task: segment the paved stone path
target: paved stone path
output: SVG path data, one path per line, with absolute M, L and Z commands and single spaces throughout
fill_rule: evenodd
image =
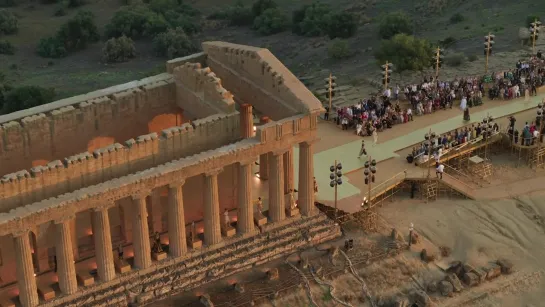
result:
M 320 152 L 314 155 L 314 169 L 315 175 L 319 188 L 317 199 L 328 201 L 334 200 L 334 189 L 330 188 L 329 183 L 329 166 L 333 164 L 336 159 L 343 163 L 343 173 L 347 173 L 359 170 L 364 167 L 365 158 L 359 159 L 357 157 L 362 142 L 358 140 Z M 458 115 L 447 120 L 410 132 L 403 136 L 381 143 L 379 133 L 379 142 L 374 148 L 371 142 L 367 142 L 366 148 L 369 155 L 378 162 L 384 161 L 391 158 L 398 157 L 396 152 L 414 145 L 423 141 L 425 134 L 429 132 L 430 127 L 433 132 L 441 134 L 469 124 L 463 120 L 461 111 Z M 537 96 L 531 97 L 529 101 L 524 101 L 524 98 L 515 100 L 507 104 L 471 114 L 472 119 L 471 123 L 475 123 L 479 122 L 488 114 L 496 118 L 504 117 L 508 115 L 525 111 L 536 107 L 545 97 L 545 92 Z M 349 197 L 360 193 L 360 189 L 348 182 L 344 176 L 343 184 L 338 189 L 338 199 Z M 298 182 L 298 148 L 294 148 L 294 154 L 295 182 Z M 396 126 L 392 129 L 403 129 L 403 126 Z

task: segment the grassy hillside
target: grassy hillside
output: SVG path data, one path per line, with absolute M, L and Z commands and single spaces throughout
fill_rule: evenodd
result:
M 206 16 L 222 8 L 233 5 L 234 1 L 216 0 L 194 0 L 187 3 L 199 9 L 203 14 L 202 32 L 193 37 L 198 41 L 211 40 L 223 40 L 268 48 L 298 75 L 327 75 L 330 70 L 345 83 L 357 85 L 365 78 L 378 79 L 377 66 L 373 57 L 373 51 L 381 43 L 377 33 L 380 17 L 386 13 L 399 10 L 407 12 L 416 20 L 413 33 L 434 42 L 451 37 L 455 42 L 451 48 L 467 55 L 475 54 L 482 58 L 483 35 L 493 31 L 497 38 L 495 51 L 510 52 L 522 49 L 518 40 L 519 27 L 524 26 L 526 16 L 532 14 L 545 16 L 545 1 L 465 0 L 322 0 L 337 8 L 357 13 L 360 25 L 356 35 L 348 40 L 353 56 L 343 60 L 329 59 L 327 49 L 329 38 L 325 37 L 306 38 L 294 35 L 289 31 L 269 36 L 261 36 L 249 28 L 228 26 L 226 22 L 205 19 Z M 0 37 L 13 43 L 17 49 L 15 55 L 0 55 L 0 71 L 17 85 L 37 85 L 56 88 L 59 98 L 78 94 L 143 77 L 163 70 L 165 59 L 153 55 L 150 39 L 136 40 L 137 57 L 123 64 L 104 64 L 101 60 L 103 41 L 93 44 L 88 48 L 61 59 L 46 59 L 36 55 L 36 47 L 40 39 L 54 34 L 61 25 L 76 14 L 77 10 L 87 10 L 94 13 L 101 34 L 116 10 L 122 7 L 121 0 L 89 0 L 87 4 L 77 9 L 65 9 L 67 15 L 59 17 L 54 16 L 60 4 L 42 4 L 38 1 L 22 1 L 15 7 L 6 8 L 17 15 L 19 22 L 18 34 Z M 309 4 L 314 1 L 276 0 L 280 7 L 290 13 L 304 4 Z M 481 58 L 475 62 L 452 68 L 445 68 L 450 74 L 469 73 L 468 67 L 482 67 Z M 491 65 L 512 66 L 516 59 L 505 56 L 495 54 Z M 450 18 L 457 13 L 464 17 L 460 22 L 452 23 Z M 241 1 L 250 4 L 251 0 Z

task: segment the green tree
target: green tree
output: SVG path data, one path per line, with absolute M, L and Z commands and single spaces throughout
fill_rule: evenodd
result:
M 8 55 L 12 55 L 14 54 L 16 50 L 12 43 L 6 40 L 0 40 L 0 54 Z
M 11 90 L 5 95 L 3 109 L 4 114 L 10 113 L 26 109 L 45 104 L 52 102 L 55 97 L 55 90 L 51 88 L 45 88 L 37 86 L 21 86 Z
M 5 103 L 5 100 L 8 92 L 12 90 L 12 88 L 11 84 L 4 74 L 0 72 L 0 114 L 2 114 L 2 109 Z
M 391 38 L 397 34 L 411 34 L 413 29 L 412 25 L 412 21 L 409 16 L 402 12 L 394 12 L 390 13 L 383 17 L 379 25 L 379 34 L 381 38 L 387 39 Z
M 198 33 L 201 29 L 197 21 L 195 21 L 193 17 L 189 15 L 183 14 L 171 10 L 164 13 L 164 16 L 170 27 L 175 28 L 181 27 L 187 35 L 192 35 Z
M 292 21 L 294 25 L 294 33 L 310 37 L 315 36 L 319 36 L 323 35 L 327 33 L 327 28 L 330 22 L 330 17 L 332 9 L 328 5 L 320 3 L 315 3 L 311 5 L 304 8 L 304 17 L 301 19 L 302 16 L 300 11 L 294 12 Z
M 39 41 L 36 52 L 40 56 L 48 58 L 60 58 L 64 57 L 68 55 L 68 53 L 62 42 L 55 37 L 47 37 L 49 38 L 44 38 Z
M 535 22 L 537 19 L 537 21 L 541 21 L 541 18 L 539 16 L 535 15 L 528 15 L 526 19 L 526 23 L 525 25 L 529 27 L 531 23 Z
M 341 12 L 340 13 L 336 13 L 329 16 L 329 21 L 327 26 L 326 31 L 330 39 L 339 38 L 347 38 L 351 37 L 356 33 L 358 26 L 358 22 L 356 17 L 353 13 Z
M 122 36 L 118 38 L 112 38 L 108 40 L 103 48 L 103 61 L 110 63 L 116 63 L 128 61 L 130 59 L 135 57 L 136 51 L 133 40 L 125 36 Z
M 305 5 L 300 8 L 293 11 L 292 16 L 292 32 L 298 35 L 304 35 L 301 28 L 301 24 L 305 17 L 305 14 L 306 10 L 309 6 L 310 5 Z
M 167 32 L 159 34 L 153 41 L 155 52 L 160 56 L 165 56 L 171 59 L 173 58 L 186 56 L 198 50 L 195 45 L 183 30 L 182 28 L 177 28 L 175 29 L 169 29 Z
M 353 53 L 347 41 L 336 38 L 332 40 L 329 44 L 328 49 L 328 55 L 330 58 L 337 59 L 342 59 L 350 57 L 354 54 Z
M 256 17 L 254 21 L 254 27 L 260 34 L 265 35 L 270 35 L 282 32 L 286 30 L 289 26 L 289 21 L 287 16 L 284 12 L 277 8 L 269 8 L 263 12 L 260 16 Z
M 278 7 L 277 3 L 273 0 L 258 0 L 256 1 L 255 1 L 252 7 L 252 13 L 254 17 L 257 17 L 263 14 L 266 10 L 271 9 L 277 8 Z
M 0 9 L 0 36 L 3 35 L 7 35 L 16 33 L 18 30 L 18 20 L 16 16 L 10 11 L 6 9 Z
M 61 27 L 57 33 L 56 38 L 64 44 L 65 49 L 69 52 L 85 49 L 88 44 L 96 42 L 100 39 L 98 29 L 94 22 L 94 14 L 88 11 L 80 11 L 74 17 L 64 24 Z
M 384 64 L 387 61 L 393 64 L 394 72 L 401 74 L 406 71 L 418 71 L 422 72 L 433 64 L 434 51 L 431 45 L 427 40 L 416 38 L 413 36 L 405 34 L 398 34 L 389 40 L 383 40 L 380 47 L 375 54 L 375 57 L 380 65 Z
M 137 38 L 145 35 L 145 30 L 149 19 L 153 19 L 157 14 L 151 11 L 147 7 L 140 5 L 136 6 L 126 7 L 117 11 L 107 25 L 106 24 L 105 33 L 107 38 L 118 37 L 125 35 L 132 38 Z
M 233 7 L 229 8 L 227 15 L 229 20 L 230 24 L 234 26 L 248 26 L 253 24 L 254 20 L 254 16 L 251 9 L 247 7 L 241 2 L 237 2 Z

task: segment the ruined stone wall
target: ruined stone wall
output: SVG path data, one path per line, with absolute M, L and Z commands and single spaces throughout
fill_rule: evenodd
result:
M 0 116 L 0 175 L 28 168 L 88 150 L 92 151 L 113 142 L 121 142 L 137 135 L 160 131 L 165 128 L 182 124 L 182 111 L 176 104 L 175 84 L 171 74 L 163 74 L 79 96 L 66 99 L 42 106 L 6 115 Z
M 200 63 L 186 63 L 173 69 L 173 73 L 176 84 L 176 91 L 178 106 L 198 118 L 202 118 L 213 114 L 224 113 L 228 114 L 235 111 L 233 95 L 222 86 L 221 81 L 211 70 L 209 67 L 203 68 Z
M 220 42 L 206 42 L 202 44 L 206 56 L 206 63 L 218 77 L 222 79 L 225 86 L 234 94 L 237 101 L 252 104 L 257 110 L 275 120 L 292 116 L 298 113 L 309 113 L 322 112 L 322 105 L 313 94 L 271 53 L 266 49 Z
M 340 228 L 322 214 L 317 214 L 311 217 L 303 217 L 291 219 L 282 224 L 263 229 L 262 233 L 246 239 L 234 238 L 223 247 L 216 249 L 203 249 L 192 254 L 187 258 L 179 259 L 168 258 L 160 262 L 156 262 L 148 269 L 128 272 L 109 282 L 95 284 L 71 296 L 52 300 L 41 305 L 45 307 L 62 306 L 72 307 L 83 306 L 95 306 L 99 307 L 114 306 L 143 306 L 168 297 L 203 285 L 285 256 L 299 249 L 304 249 L 341 236 Z
M 117 143 L 96 150 L 92 153 L 86 152 L 71 156 L 61 160 L 55 160 L 44 166 L 40 166 L 6 175 L 0 181 L 0 212 L 6 212 L 16 207 L 28 204 L 76 190 L 147 169 L 177 159 L 220 147 L 236 141 L 240 139 L 240 126 L 239 112 L 226 115 L 214 115 L 201 120 L 194 121 L 195 129 L 189 123 L 163 130 L 160 134 L 154 133 L 140 136 L 134 139 L 130 139 L 123 144 Z

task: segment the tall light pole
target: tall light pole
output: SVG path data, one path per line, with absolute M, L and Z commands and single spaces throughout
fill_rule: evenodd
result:
M 383 66 L 382 64 L 383 72 L 382 70 L 383 78 L 384 91 L 386 91 L 388 88 L 389 83 L 391 74 L 392 74 L 392 70 L 393 64 L 386 61 L 386 62 Z
M 539 128 L 538 141 L 537 139 L 538 144 L 538 148 L 541 148 L 542 138 L 543 138 L 542 134 L 544 117 L 544 113 L 543 104 L 541 103 L 539 103 L 537 107 L 536 124 Z
M 369 155 L 368 161 L 365 162 L 364 167 L 364 171 L 365 183 L 368 187 L 368 193 L 367 199 L 369 203 L 371 200 L 371 187 L 373 182 L 374 184 L 375 180 L 375 175 L 377 170 L 376 166 L 377 164 L 376 160 L 373 160 Z
M 490 33 L 486 36 L 485 37 L 485 46 L 484 53 L 486 57 L 485 68 L 485 74 L 489 73 L 488 72 L 489 61 L 489 57 L 492 53 L 492 46 L 494 43 L 494 41 L 495 35 L 494 35 Z
M 327 88 L 328 92 L 329 105 L 328 116 L 328 120 L 332 119 L 331 118 L 332 108 L 332 99 L 334 95 L 334 89 L 335 85 L 332 74 L 330 73 L 328 80 Z
M 536 18 L 534 22 L 530 23 L 530 29 L 532 40 L 532 54 L 535 54 L 536 52 L 535 48 L 536 44 L 536 40 L 538 39 L 539 30 L 541 25 L 541 22 Z
M 337 160 L 335 160 L 333 165 L 330 166 L 330 186 L 335 189 L 334 190 L 334 204 L 335 208 L 334 223 L 338 223 L 337 219 L 338 209 L 337 205 L 338 195 L 338 186 L 343 184 L 342 183 L 342 164 L 337 162 Z
M 434 57 L 436 69 L 435 78 L 436 82 L 438 80 L 439 72 L 439 70 L 442 64 L 442 56 L 443 50 L 439 47 L 437 47 L 435 57 Z
M 427 177 L 428 181 L 430 180 L 431 176 L 431 164 L 430 160 L 432 159 L 432 154 L 435 147 L 434 145 L 436 136 L 436 135 L 430 128 L 429 133 L 425 134 L 424 138 L 425 138 L 424 146 L 425 150 L 428 155 L 428 161 L 426 161 L 428 170 L 427 171 Z

